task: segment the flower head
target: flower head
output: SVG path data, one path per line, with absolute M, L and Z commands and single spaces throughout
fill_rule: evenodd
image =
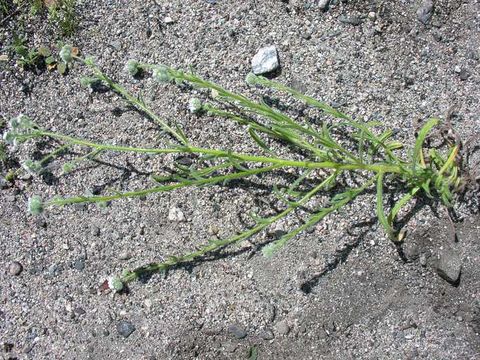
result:
M 139 74 L 141 71 L 142 70 L 138 61 L 134 60 L 129 60 L 127 63 L 127 69 L 131 76 L 135 76 Z
M 168 71 L 167 67 L 160 65 L 153 70 L 153 76 L 157 81 L 162 82 L 169 82 L 173 79 Z
M 191 113 L 198 113 L 202 110 L 203 106 L 201 102 L 198 98 L 191 98 L 189 102 L 188 108 Z
M 109 277 L 107 281 L 109 289 L 119 292 L 124 288 L 124 285 L 122 281 L 117 277 Z
M 40 196 L 39 196 L 36 195 L 28 199 L 28 211 L 33 215 L 38 215 L 43 212 L 44 208 L 43 202 Z

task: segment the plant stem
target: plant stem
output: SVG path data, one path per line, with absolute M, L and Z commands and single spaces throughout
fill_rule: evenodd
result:
M 387 173 L 401 173 L 403 169 L 399 166 L 385 163 L 370 164 L 356 163 L 338 163 L 331 161 L 316 162 L 312 161 L 299 161 L 280 158 L 275 157 L 259 156 L 237 153 L 223 150 L 202 148 L 191 146 L 181 146 L 174 148 L 167 148 L 163 149 L 153 148 L 141 148 L 101 144 L 96 143 L 52 132 L 44 131 L 38 131 L 39 134 L 63 140 L 71 143 L 95 148 L 99 150 L 106 150 L 155 154 L 178 153 L 195 153 L 209 155 L 219 158 L 232 158 L 243 161 L 261 163 L 277 164 L 286 167 L 296 167 L 310 169 L 358 170 L 363 170 L 372 171 L 377 173 L 381 171 Z
M 97 78 L 107 83 L 109 87 L 110 87 L 147 115 L 157 123 L 167 132 L 183 145 L 187 145 L 188 141 L 183 134 L 175 130 L 146 106 L 144 102 L 133 96 L 123 87 L 116 83 L 100 70 L 94 63 L 87 61 L 81 57 L 75 56 L 74 58 L 80 61 L 86 65 L 91 68 Z
M 258 233 L 290 213 L 298 207 L 303 205 L 307 202 L 319 191 L 329 183 L 332 177 L 336 176 L 336 174 L 332 174 L 326 179 L 307 193 L 298 201 L 292 204 L 287 208 L 278 214 L 262 221 L 250 229 L 229 238 L 222 240 L 211 240 L 208 245 L 206 245 L 197 250 L 178 257 L 171 257 L 162 262 L 153 263 L 140 267 L 128 272 L 122 276 L 120 280 L 125 284 L 130 282 L 145 274 L 148 274 L 166 270 L 171 267 L 186 262 L 191 261 L 208 253 L 229 245 L 242 241 Z

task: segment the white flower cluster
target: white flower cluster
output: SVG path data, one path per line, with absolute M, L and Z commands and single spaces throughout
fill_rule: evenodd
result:
M 15 118 L 11 119 L 9 123 L 8 130 L 3 135 L 3 139 L 7 144 L 11 144 L 15 147 L 20 143 L 26 140 L 28 138 L 24 135 L 28 135 L 31 131 L 35 129 L 36 126 L 29 117 L 21 114 Z

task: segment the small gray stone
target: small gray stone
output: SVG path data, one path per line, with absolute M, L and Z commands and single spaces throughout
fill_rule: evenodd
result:
M 75 306 L 74 312 L 79 315 L 83 315 L 87 313 L 86 312 L 82 307 L 78 306 L 76 308 Z
M 318 5 L 319 8 L 324 11 L 328 10 L 329 4 L 330 4 L 330 0 L 319 0 Z
M 127 321 L 120 321 L 117 325 L 117 332 L 125 338 L 128 338 L 136 329 L 134 325 L 131 322 Z
M 346 17 L 348 16 L 341 15 L 338 19 L 340 22 L 354 26 L 357 26 L 361 24 L 362 23 L 362 19 L 356 16 Z
M 275 332 L 280 335 L 286 335 L 290 332 L 290 328 L 287 322 L 285 321 L 279 321 L 275 326 Z
M 458 284 L 460 277 L 462 265 L 460 256 L 452 250 L 447 250 L 441 253 L 436 267 L 437 272 L 443 279 L 452 284 Z
M 232 342 L 228 342 L 224 344 L 224 348 L 226 352 L 233 353 L 237 348 L 237 344 L 231 343 Z
M 233 324 L 228 327 L 228 332 L 233 335 L 238 339 L 242 339 L 246 337 L 247 336 L 247 332 L 246 331 L 241 325 L 237 324 Z
M 99 236 L 100 234 L 100 228 L 96 226 L 93 226 L 91 229 L 91 234 L 94 236 Z
M 419 258 L 420 265 L 423 267 L 426 267 L 427 263 L 427 258 L 426 254 L 421 254 Z
M 58 265 L 54 263 L 55 264 L 53 264 L 48 267 L 48 271 L 49 275 L 54 276 L 56 276 L 57 275 L 59 271 L 59 267 Z
M 253 73 L 258 75 L 268 73 L 278 69 L 279 65 L 279 62 L 277 48 L 274 45 L 266 47 L 260 49 L 253 58 L 251 62 L 252 68 Z
M 13 261 L 9 266 L 9 273 L 14 276 L 16 276 L 20 275 L 23 270 L 23 268 L 22 264 L 17 261 Z
M 462 81 L 464 81 L 468 79 L 470 75 L 466 69 L 461 69 L 460 73 L 459 71 L 459 76 Z
M 272 331 L 268 329 L 264 329 L 266 330 L 262 330 L 259 335 L 263 340 L 270 340 L 274 339 L 274 335 Z
M 74 268 L 79 271 L 83 271 L 85 267 L 85 258 L 83 257 L 81 257 L 76 260 L 75 260 L 73 264 L 73 268 Z
M 129 260 L 131 258 L 131 254 L 127 251 L 124 251 L 126 252 L 122 252 L 119 256 L 119 259 L 122 260 Z
M 429 22 L 433 14 L 434 9 L 434 5 L 432 0 L 424 0 L 421 4 L 416 13 L 417 17 L 417 19 L 425 25 Z

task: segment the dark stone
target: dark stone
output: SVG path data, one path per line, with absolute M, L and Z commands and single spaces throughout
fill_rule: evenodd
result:
M 83 271 L 85 267 L 85 258 L 83 257 L 81 257 L 76 260 L 75 260 L 73 264 L 73 268 L 74 268 L 79 271 Z
M 136 329 L 134 325 L 131 322 L 127 321 L 120 321 L 117 325 L 117 329 L 118 333 L 124 337 L 124 338 L 128 338 Z
M 75 313 L 79 315 L 83 315 L 87 313 L 86 312 L 82 307 L 76 307 L 74 310 Z
M 470 75 L 467 71 L 468 70 L 462 69 L 461 70 L 459 74 L 460 79 L 463 81 L 467 80 L 468 79 Z
M 242 339 L 246 337 L 247 336 L 247 332 L 243 327 L 238 324 L 233 324 L 228 327 L 228 332 L 233 335 L 238 339 Z

